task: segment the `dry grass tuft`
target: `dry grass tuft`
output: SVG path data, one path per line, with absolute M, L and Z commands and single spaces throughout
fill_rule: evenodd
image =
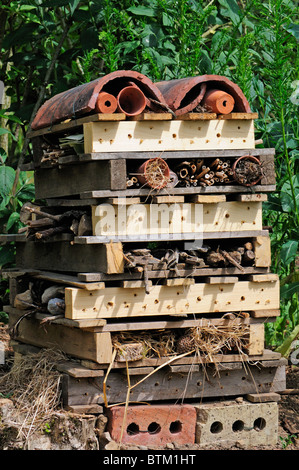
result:
M 19 428 L 19 436 L 26 439 L 44 423 L 49 419 L 59 406 L 61 398 L 60 385 L 61 374 L 56 369 L 56 365 L 65 359 L 62 353 L 58 351 L 49 349 L 42 349 L 40 352 L 23 356 L 15 360 L 9 372 L 0 378 L 0 393 L 4 396 L 9 396 L 16 408 L 15 421 L 11 424 Z

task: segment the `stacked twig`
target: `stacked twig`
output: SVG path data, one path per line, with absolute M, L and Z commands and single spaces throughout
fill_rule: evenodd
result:
M 57 234 L 66 233 L 80 236 L 85 235 L 91 235 L 91 217 L 83 210 L 70 210 L 58 215 L 54 215 L 39 209 L 30 204 L 22 206 L 21 221 L 27 225 L 19 230 L 19 233 L 26 233 L 27 240 L 45 240 Z M 33 219 L 25 213 L 34 214 L 38 217 Z
M 179 247 L 171 248 L 156 248 L 150 249 L 146 248 L 142 249 L 135 249 L 125 252 L 125 267 L 129 269 L 145 271 L 156 265 L 156 269 L 162 269 L 178 271 L 182 267 L 187 268 L 204 268 L 211 267 L 216 268 L 233 266 L 239 269 L 240 272 L 244 272 L 244 266 L 253 266 L 255 259 L 255 254 L 252 242 L 248 241 L 235 246 L 231 246 L 225 249 L 220 246 L 214 247 L 207 245 L 191 250 L 180 249 Z
M 223 160 L 217 158 L 211 162 L 203 159 L 196 159 L 186 160 L 177 165 L 174 170 L 178 177 L 178 185 L 183 187 L 198 186 L 205 187 L 220 184 L 234 183 L 234 180 L 231 159 Z

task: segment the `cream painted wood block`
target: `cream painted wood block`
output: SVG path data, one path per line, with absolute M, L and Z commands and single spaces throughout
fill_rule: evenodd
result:
M 142 316 L 195 314 L 202 313 L 253 311 L 279 308 L 279 281 L 259 283 L 244 281 L 233 284 L 225 284 L 213 285 L 202 283 L 198 283 L 188 286 L 152 286 L 146 295 L 144 288 L 128 289 L 120 287 L 114 287 L 93 291 L 87 291 L 83 289 L 65 288 L 66 318 L 76 319 L 91 318 L 126 318 Z
M 100 205 L 92 207 L 92 224 L 94 236 L 115 237 L 119 236 L 126 237 L 142 235 L 179 235 L 193 234 L 198 237 L 201 233 L 216 232 L 251 231 L 262 231 L 262 203 L 256 202 L 243 203 L 238 201 L 210 204 L 184 203 L 164 204 L 136 204 L 119 206 L 104 203 Z
M 130 121 L 108 122 L 91 122 L 83 124 L 84 130 L 84 149 L 85 153 L 101 152 L 168 151 L 212 149 L 250 149 L 255 148 L 254 125 L 254 120 L 219 120 L 197 121 L 171 120 L 173 121 Z

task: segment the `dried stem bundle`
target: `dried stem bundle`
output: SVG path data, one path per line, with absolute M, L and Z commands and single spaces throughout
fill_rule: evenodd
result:
M 19 428 L 19 435 L 26 439 L 44 423 L 49 419 L 59 406 L 61 397 L 60 388 L 60 383 L 61 375 L 56 369 L 56 365 L 65 359 L 62 353 L 58 351 L 49 349 L 44 349 L 37 353 L 27 355 L 15 361 L 10 371 L 0 379 L 0 392 L 7 396 L 8 395 L 12 397 L 16 410 L 14 425 Z

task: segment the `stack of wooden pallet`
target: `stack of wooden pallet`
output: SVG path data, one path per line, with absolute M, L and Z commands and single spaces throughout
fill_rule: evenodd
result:
M 74 410 L 100 412 L 109 405 L 126 402 L 130 382 L 130 402 L 167 402 L 238 397 L 245 396 L 252 401 L 260 401 L 270 393 L 285 389 L 285 365 L 279 354 L 264 349 L 264 324 L 275 320 L 279 313 L 279 279 L 270 271 L 271 253 L 269 233 L 262 220 L 262 203 L 267 200 L 267 193 L 275 190 L 274 149 L 256 149 L 253 113 L 216 114 L 195 111 L 174 119 L 173 113 L 145 112 L 131 118 L 122 113 L 89 115 L 32 131 L 33 161 L 22 169 L 34 170 L 36 201 L 23 207 L 21 216 L 26 226 L 19 234 L 1 236 L 2 242 L 16 242 L 16 269 L 3 272 L 10 280 L 11 304 L 7 308 L 16 352 L 24 352 L 24 345 L 42 348 L 55 347 L 65 353 L 71 360 L 60 365 L 64 407 Z M 166 162 L 173 178 L 162 188 L 153 188 L 141 182 L 140 166 L 150 160 Z M 245 161 L 250 163 L 253 156 L 257 161 L 261 173 L 253 186 L 236 177 L 236 162 Z M 128 439 L 136 433 L 128 429 Z M 188 185 L 185 180 L 190 169 Z M 193 175 L 198 175 L 195 185 Z

